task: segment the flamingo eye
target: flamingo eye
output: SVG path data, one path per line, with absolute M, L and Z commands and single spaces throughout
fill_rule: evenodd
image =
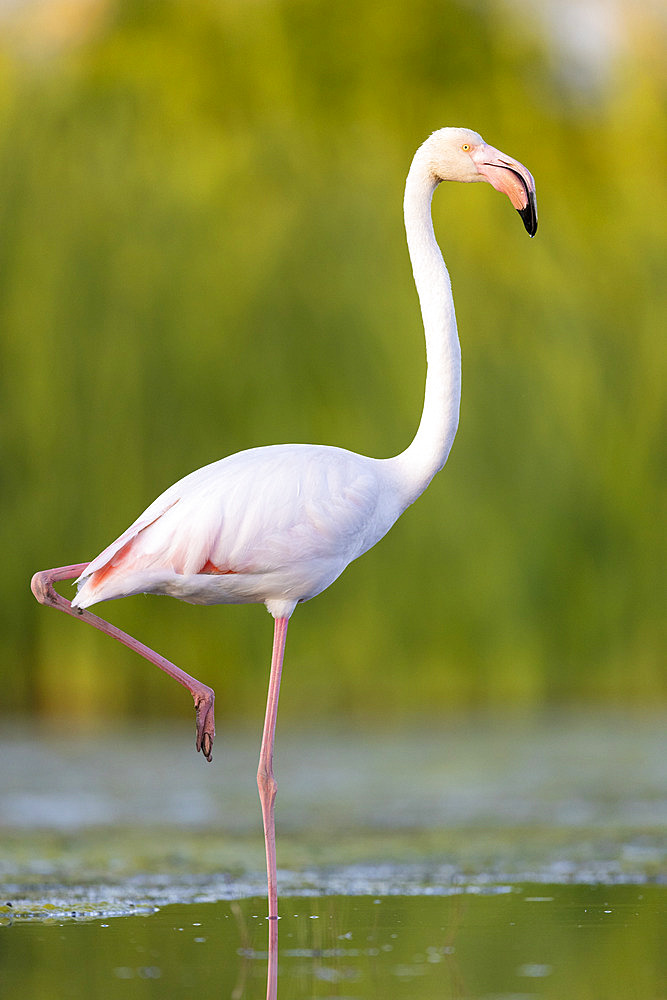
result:
M 463 143 L 461 147 L 462 151 L 466 152 L 470 151 L 472 147 L 471 144 L 467 143 Z

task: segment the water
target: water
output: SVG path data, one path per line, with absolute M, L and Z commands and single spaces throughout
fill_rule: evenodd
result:
M 284 1000 L 336 997 L 357 1000 L 369 998 L 519 1000 L 538 997 L 658 1000 L 665 995 L 664 924 L 667 890 L 654 886 L 576 886 L 523 884 L 444 896 L 341 897 L 283 898 L 279 925 L 278 996 Z M 156 996 L 170 1000 L 200 996 L 250 999 L 266 996 L 267 956 L 267 923 L 263 898 L 234 902 L 169 905 L 151 915 L 81 921 L 76 920 L 18 924 L 0 934 L 0 978 L 5 996 L 31 1000 L 47 996 L 128 998 Z
M 525 721 L 487 717 L 393 733 L 279 731 L 276 764 L 279 787 L 277 811 L 280 912 L 275 963 L 278 998 L 525 1000 L 546 997 L 592 1000 L 665 1000 L 667 762 L 664 718 L 569 714 Z M 0 739 L 0 993 L 29 1000 L 53 997 L 191 998 L 202 995 L 247 1000 L 266 996 L 269 946 L 260 819 L 255 784 L 257 734 L 222 734 L 212 767 L 192 752 L 190 726 L 160 731 L 81 734 L 4 725 Z

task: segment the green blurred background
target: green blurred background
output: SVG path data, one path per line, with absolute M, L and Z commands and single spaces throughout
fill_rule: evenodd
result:
M 435 127 L 466 124 L 529 167 L 537 181 L 540 230 L 531 242 L 507 200 L 483 186 L 442 186 L 434 200 L 436 228 L 453 280 L 465 366 L 461 427 L 448 466 L 381 544 L 348 570 L 325 595 L 297 609 L 290 632 L 280 718 L 412 719 L 418 714 L 580 702 L 652 707 L 663 695 L 664 501 L 664 230 L 665 94 L 658 8 L 651 5 L 467 0 L 326 0 L 91 0 L 38 2 L 4 4 L 0 16 L 0 282 L 2 449 L 2 710 L 89 719 L 186 711 L 182 689 L 100 633 L 38 606 L 27 589 L 34 570 L 92 558 L 168 485 L 193 469 L 246 446 L 291 440 L 331 443 L 382 458 L 406 448 L 418 424 L 424 381 L 424 344 L 402 227 L 402 186 L 414 149 Z M 136 597 L 100 607 L 102 613 L 218 689 L 218 721 L 262 717 L 272 622 L 262 607 L 196 608 L 157 598 Z

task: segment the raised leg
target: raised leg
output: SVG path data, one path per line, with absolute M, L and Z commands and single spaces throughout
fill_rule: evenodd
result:
M 274 628 L 274 636 L 267 706 L 258 767 L 257 780 L 262 810 L 266 850 L 269 914 L 269 920 L 277 920 L 276 858 L 274 808 L 277 787 L 273 772 L 273 752 L 278 702 L 282 669 L 288 622 L 288 618 L 276 618 Z
M 212 761 L 212 746 L 215 733 L 214 714 L 214 691 L 148 647 L 113 625 L 86 610 L 72 608 L 71 604 L 54 589 L 53 581 L 69 579 L 79 576 L 88 564 L 84 563 L 37 572 L 32 578 L 31 587 L 33 594 L 40 603 L 53 607 L 82 620 L 122 643 L 161 669 L 187 689 L 193 697 L 196 713 L 196 749 L 201 752 L 208 761 Z

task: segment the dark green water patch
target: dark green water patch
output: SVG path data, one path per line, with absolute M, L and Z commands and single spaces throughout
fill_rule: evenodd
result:
M 287 1000 L 313 998 L 427 1000 L 464 997 L 473 1000 L 524 1000 L 554 997 L 656 1000 L 664 995 L 666 960 L 663 945 L 667 895 L 665 886 L 532 884 L 520 883 L 509 886 L 463 886 L 447 895 L 282 897 L 278 932 L 278 997 Z M 267 924 L 263 897 L 228 902 L 166 905 L 153 913 L 115 919 L 64 920 L 54 915 L 50 922 L 15 923 L 0 930 L 0 984 L 5 995 L 35 1000 L 44 996 L 126 998 L 158 997 L 169 1000 L 201 996 L 253 1000 L 266 994 Z

